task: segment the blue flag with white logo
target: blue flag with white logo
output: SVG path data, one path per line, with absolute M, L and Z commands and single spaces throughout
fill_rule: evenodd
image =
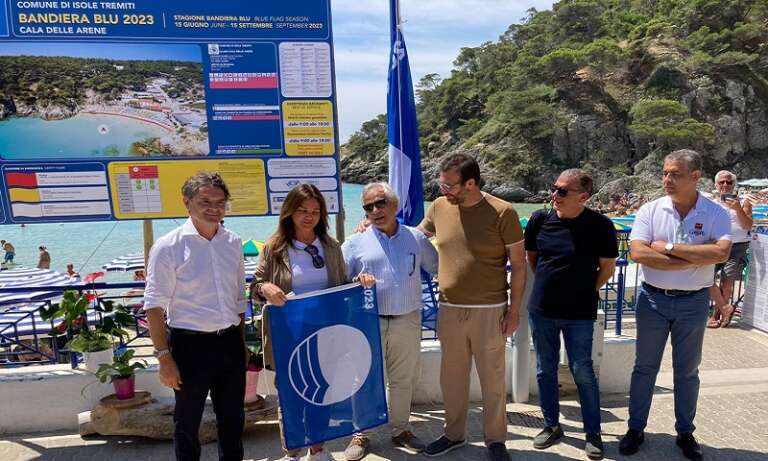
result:
M 383 424 L 388 421 L 380 338 L 378 310 L 375 297 L 375 288 L 365 289 L 357 283 L 313 292 L 290 298 L 283 307 L 269 307 L 269 319 L 280 407 L 282 411 L 285 445 L 290 450 L 342 437 Z
M 419 224 L 424 216 L 423 190 L 417 117 L 410 70 L 405 41 L 399 26 L 398 0 L 390 0 L 391 34 L 391 48 L 389 64 L 387 121 L 388 127 L 389 182 L 400 198 L 400 209 L 397 216 L 404 224 L 414 226 Z

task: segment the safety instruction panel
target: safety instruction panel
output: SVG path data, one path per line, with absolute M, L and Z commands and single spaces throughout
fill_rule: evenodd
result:
M 768 333 L 768 225 L 757 228 L 752 234 L 752 239 L 750 243 L 750 257 L 749 274 L 747 279 L 743 302 L 741 322 L 745 324 L 759 329 Z
M 330 0 L 288 0 L 277 2 L 182 0 L 138 0 L 129 2 L 0 0 L 0 223 L 57 222 L 185 217 L 180 189 L 186 177 L 202 170 L 221 172 L 232 193 L 229 215 L 276 215 L 290 188 L 307 181 L 318 186 L 327 199 L 331 214 L 341 210 L 338 133 Z

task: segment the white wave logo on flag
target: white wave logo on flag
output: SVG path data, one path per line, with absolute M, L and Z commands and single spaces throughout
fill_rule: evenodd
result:
M 310 404 L 321 406 L 332 405 L 352 397 L 364 384 L 370 372 L 372 360 L 371 347 L 363 332 L 348 325 L 333 325 L 319 330 L 297 345 L 289 358 L 289 376 L 291 385 L 297 394 Z

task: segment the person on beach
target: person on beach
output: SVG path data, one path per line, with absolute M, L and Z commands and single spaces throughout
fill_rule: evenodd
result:
M 244 264 L 241 237 L 220 226 L 230 195 L 228 187 L 218 173 L 200 172 L 186 179 L 182 189 L 183 201 L 190 216 L 183 224 L 157 240 L 149 253 L 144 301 L 154 353 L 159 362 L 159 378 L 163 385 L 173 388 L 175 397 L 173 420 L 174 449 L 177 460 L 200 460 L 201 450 L 198 432 L 207 397 L 210 392 L 217 423 L 219 459 L 227 461 L 242 460 L 244 455 L 242 440 L 244 417 L 245 374 L 248 355 L 244 340 L 244 313 L 246 308 Z
M 423 453 L 427 456 L 438 456 L 466 444 L 466 430 L 470 377 L 473 359 L 479 376 L 482 392 L 484 441 L 491 461 L 506 461 L 510 459 L 505 444 L 507 433 L 505 371 L 506 338 L 518 328 L 526 272 L 523 236 L 517 212 L 510 203 L 480 191 L 480 169 L 476 160 L 468 155 L 454 154 L 441 161 L 439 183 L 442 196 L 433 202 L 419 228 L 428 236 L 436 235 L 439 257 L 438 277 L 440 292 L 437 332 L 442 351 L 440 380 L 445 406 L 445 433 L 427 446 Z M 510 284 L 506 268 L 508 260 L 511 267 Z
M 39 248 L 39 260 L 37 266 L 38 269 L 50 269 L 51 263 L 51 258 L 50 254 L 45 246 L 41 245 Z
M 72 263 L 67 263 L 66 265 L 66 269 L 65 274 L 71 278 L 80 278 L 80 274 L 74 270 L 74 264 Z
M 421 317 L 422 295 L 421 270 L 433 274 L 437 272 L 438 258 L 437 251 L 424 234 L 415 228 L 399 224 L 396 218 L 399 207 L 399 196 L 387 183 L 372 183 L 364 187 L 362 194 L 362 205 L 366 217 L 371 224 L 364 232 L 355 234 L 341 246 L 347 267 L 347 276 L 351 278 L 364 271 L 375 276 L 381 338 L 387 382 L 390 436 L 393 444 L 415 454 L 424 450 L 424 443 L 412 433 L 409 423 L 411 405 L 421 351 Z M 344 453 L 347 461 L 357 461 L 366 455 L 370 442 L 370 432 L 354 435 Z
M 338 286 L 348 282 L 347 272 L 340 244 L 328 232 L 328 213 L 325 199 L 315 185 L 301 184 L 292 189 L 285 198 L 280 211 L 278 230 L 268 239 L 259 257 L 250 290 L 255 302 L 268 303 L 262 314 L 264 364 L 267 369 L 275 370 L 271 338 L 272 333 L 269 329 L 269 310 L 284 305 L 290 293 L 298 294 Z M 307 461 L 334 461 L 333 456 L 325 450 L 323 443 L 310 446 Z M 302 450 L 283 448 L 284 454 L 283 461 L 299 461 Z M 360 274 L 356 279 L 364 286 L 371 287 L 375 281 L 371 274 Z M 282 441 L 283 425 L 283 415 L 279 412 L 278 419 Z M 289 378 L 277 375 L 276 380 Z
M 709 288 L 713 285 L 715 265 L 726 261 L 731 249 L 731 223 L 728 213 L 720 206 L 697 191 L 696 187 L 702 173 L 702 158 L 695 150 L 681 149 L 668 154 L 664 159 L 662 180 L 666 196 L 643 205 L 638 212 L 630 236 L 630 257 L 640 265 L 643 280 L 636 303 L 636 324 L 637 328 L 636 357 L 631 379 L 628 430 L 619 443 L 619 452 L 624 455 L 631 455 L 637 452 L 643 442 L 655 384 L 667 339 L 671 335 L 674 390 L 676 442 L 686 459 L 702 460 L 702 451 L 693 434 L 700 383 L 698 373 L 710 301 Z
M 726 327 L 730 324 L 735 308 L 731 303 L 735 281 L 741 279 L 742 273 L 746 265 L 746 254 L 749 248 L 750 234 L 753 225 L 752 210 L 752 204 L 750 200 L 739 200 L 738 196 L 734 193 L 737 182 L 736 174 L 726 170 L 722 170 L 715 175 L 715 185 L 718 193 L 715 202 L 728 212 L 731 223 L 732 246 L 727 262 L 716 265 L 715 272 L 719 277 L 719 286 L 716 282 L 710 289 L 710 295 L 715 305 L 707 324 L 708 328 Z
M 585 452 L 590 459 L 602 459 L 604 450 L 601 434 L 600 395 L 592 360 L 594 324 L 597 317 L 599 290 L 613 275 L 618 255 L 618 243 L 614 226 L 610 219 L 585 206 L 593 191 L 593 178 L 581 169 L 570 169 L 562 172 L 552 188 L 552 209 L 536 211 L 528 222 L 525 233 L 525 244 L 529 266 L 535 274 L 533 289 L 529 302 L 529 319 L 537 361 L 537 378 L 540 402 L 546 426 L 534 439 L 533 444 L 536 449 L 546 449 L 564 438 L 564 431 L 559 422 L 559 396 L 558 373 L 560 358 L 560 338 L 562 333 L 571 372 L 578 389 L 584 431 L 586 435 Z
M 15 255 L 15 249 L 13 245 L 9 242 L 1 239 L 0 244 L 5 253 L 3 262 L 4 264 L 13 263 Z

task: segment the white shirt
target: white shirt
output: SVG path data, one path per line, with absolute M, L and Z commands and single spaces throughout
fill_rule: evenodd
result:
M 716 201 L 716 203 L 724 209 L 729 215 L 731 222 L 731 229 L 732 241 L 736 243 L 750 242 L 749 231 L 752 229 L 746 229 L 742 227 L 738 220 L 738 215 L 737 211 L 727 206 L 722 201 Z M 740 200 L 740 205 L 743 205 L 743 201 Z
M 185 223 L 162 237 L 155 242 L 149 254 L 144 302 L 145 309 L 160 307 L 166 311 L 168 325 L 177 328 L 209 332 L 225 328 L 240 323 L 239 314 L 244 313 L 246 307 L 244 262 L 241 237 L 220 225 L 212 240 L 207 240 L 198 233 L 191 220 L 187 219 Z
M 724 209 L 711 200 L 699 193 L 696 204 L 682 221 L 670 197 L 665 196 L 642 206 L 638 212 L 630 236 L 630 240 L 653 241 L 665 241 L 670 243 L 699 244 L 713 243 L 720 240 L 731 240 L 730 230 L 731 226 L 730 219 Z M 644 281 L 653 286 L 664 289 L 697 290 L 711 286 L 714 282 L 714 264 L 676 271 L 664 271 L 641 265 L 641 273 Z
M 316 290 L 321 290 L 329 288 L 327 261 L 325 261 L 324 248 L 318 237 L 312 244 L 318 249 L 319 256 L 323 258 L 325 265 L 321 268 L 315 268 L 313 264 L 313 260 L 310 254 L 304 250 L 308 246 L 297 240 L 293 240 L 293 246 L 289 247 L 288 251 L 292 274 L 292 290 L 296 295 Z

